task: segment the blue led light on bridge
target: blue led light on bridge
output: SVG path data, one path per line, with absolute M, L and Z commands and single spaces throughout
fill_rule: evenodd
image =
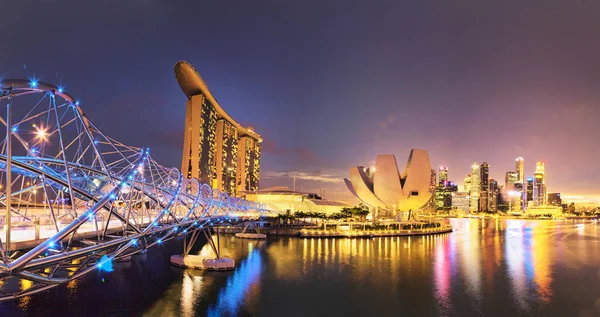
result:
M 79 100 L 76 100 L 75 103 L 76 106 L 79 106 L 80 102 Z
M 111 272 L 113 271 L 113 265 L 111 257 L 110 259 L 106 254 L 102 256 L 100 260 L 97 264 L 97 266 L 100 271 Z
M 63 93 L 63 91 L 64 91 L 62 86 L 58 86 L 57 92 L 58 90 L 59 93 Z
M 158 239 L 157 242 L 157 244 L 160 244 L 158 245 L 162 244 L 162 239 Z
M 29 84 L 31 88 L 37 88 L 38 86 L 38 80 L 36 78 L 32 78 L 32 80 L 31 78 Z
M 50 241 L 52 242 L 49 242 L 49 247 L 52 248 L 55 246 L 55 242 L 54 241 Z
M 14 133 L 18 132 L 18 127 L 17 126 L 13 126 L 11 129 L 12 132 Z
M 137 246 L 137 240 L 135 239 L 134 238 L 131 242 L 131 243 L 133 246 Z

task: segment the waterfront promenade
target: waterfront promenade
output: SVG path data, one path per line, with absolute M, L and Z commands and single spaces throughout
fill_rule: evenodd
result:
M 363 237 L 371 238 L 376 237 L 401 236 L 412 236 L 436 234 L 447 233 L 452 232 L 453 229 L 451 225 L 441 225 L 440 227 L 434 228 L 415 229 L 407 230 L 341 230 L 337 229 L 333 230 L 305 229 L 300 230 L 300 236 L 305 237 L 327 238 L 332 237 L 346 237 L 350 238 Z
M 41 223 L 37 223 L 31 215 L 31 221 L 26 222 L 24 221 L 13 223 L 11 227 L 11 250 L 23 250 L 33 248 L 51 237 L 71 223 L 72 218 L 66 215 L 62 221 L 58 221 L 56 226 L 48 220 L 48 215 L 39 217 Z M 114 234 L 123 231 L 123 223 L 114 218 L 107 224 L 106 220 L 108 217 L 101 216 L 99 217 L 89 218 L 85 223 L 81 225 L 73 238 L 75 240 L 97 238 L 106 227 L 107 234 Z M 147 216 L 143 216 L 134 221 L 142 227 L 145 227 L 151 223 L 154 218 Z M 6 223 L 0 227 L 0 237 L 6 237 Z M 77 211 L 80 214 L 86 210 L 82 209 Z M 33 212 L 33 214 L 41 214 L 46 212 Z
M 265 233 L 268 236 L 293 236 L 319 238 L 340 237 L 346 237 L 350 238 L 363 237 L 368 238 L 377 237 L 400 236 L 413 236 L 445 233 L 452 232 L 452 226 L 448 224 L 438 223 L 440 225 L 436 227 L 427 226 L 431 223 L 421 223 L 417 222 L 411 223 L 403 223 L 404 226 L 409 226 L 409 229 L 405 228 L 400 229 L 400 225 L 395 229 L 389 224 L 384 228 L 370 228 L 366 226 L 367 223 L 360 222 L 355 223 L 349 222 L 345 224 L 350 226 L 341 226 L 337 224 L 327 224 L 327 230 L 323 226 L 315 225 L 307 225 L 295 227 L 276 226 L 262 227 L 258 229 L 261 233 Z M 243 228 L 239 226 L 227 226 L 220 229 L 220 233 L 233 234 L 243 232 Z M 351 228 L 351 226 L 359 225 L 360 229 Z

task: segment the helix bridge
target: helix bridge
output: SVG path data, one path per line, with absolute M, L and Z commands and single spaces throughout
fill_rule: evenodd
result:
M 185 236 L 188 240 L 196 240 L 199 232 L 210 233 L 210 228 L 259 220 L 266 212 L 263 205 L 230 196 L 194 179 L 187 179 L 177 169 L 163 167 L 152 159 L 149 149 L 125 145 L 106 135 L 86 116 L 79 102 L 60 86 L 29 79 L 6 79 L 0 81 L 0 111 L 6 110 L 0 120 L 7 133 L 0 144 L 0 228 L 0 300 L 6 300 L 38 293 L 68 282 L 98 270 L 111 261 L 126 258 L 177 237 Z M 132 119 L 131 124 L 143 124 Z

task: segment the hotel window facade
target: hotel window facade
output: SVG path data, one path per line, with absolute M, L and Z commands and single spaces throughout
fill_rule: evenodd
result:
M 261 142 L 249 136 L 243 136 L 240 140 L 239 149 L 240 154 L 238 165 L 239 163 L 238 191 L 253 191 L 257 190 L 259 186 L 260 170 Z
M 175 76 L 182 90 L 187 97 L 184 142 L 181 170 L 188 178 L 198 178 L 200 182 L 233 196 L 239 195 L 241 191 L 254 191 L 258 189 L 260 170 L 260 155 L 262 138 L 250 127 L 243 127 L 224 111 L 209 90 L 204 81 L 193 67 L 187 62 L 181 61 L 175 64 Z
M 220 119 L 217 124 L 217 164 L 216 168 L 217 172 L 217 178 L 216 188 L 229 194 L 235 195 L 237 191 L 236 184 L 236 180 L 238 160 L 238 132 L 235 126 L 229 122 L 223 119 Z

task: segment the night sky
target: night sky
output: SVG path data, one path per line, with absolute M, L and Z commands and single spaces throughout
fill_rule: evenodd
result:
M 291 176 L 297 176 L 297 190 L 311 191 L 324 190 L 326 198 L 347 200 L 349 195 L 342 181 L 351 166 L 373 164 L 377 154 L 395 153 L 402 171 L 411 148 L 428 149 L 433 167 L 448 165 L 450 179 L 462 184 L 473 162 L 489 162 L 491 176 L 503 184 L 505 171 L 514 169 L 515 157 L 525 157 L 527 176 L 533 174 L 535 161 L 545 159 L 548 191 L 595 199 L 599 192 L 600 80 L 600 1 L 553 0 L 353 1 L 169 1 L 163 0 L 115 1 L 14 1 L 3 1 L 0 13 L 0 77 L 36 77 L 41 80 L 62 85 L 81 101 L 88 117 L 107 134 L 127 144 L 150 147 L 155 159 L 167 166 L 180 166 L 186 99 L 174 79 L 173 66 L 178 60 L 186 60 L 195 66 L 225 110 L 243 125 L 251 125 L 264 137 L 261 186 L 292 185 Z

